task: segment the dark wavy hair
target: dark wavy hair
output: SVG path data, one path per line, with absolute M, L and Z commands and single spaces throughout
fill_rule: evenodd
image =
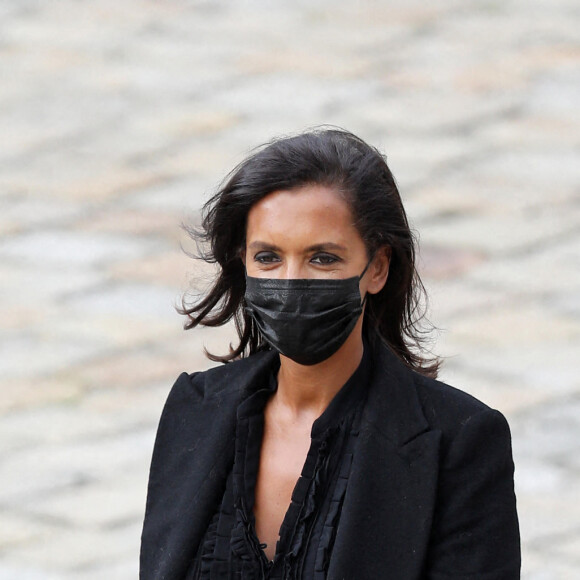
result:
M 211 360 L 226 362 L 269 348 L 250 315 L 245 310 L 245 269 L 240 255 L 245 246 L 247 216 L 253 205 L 275 190 L 290 190 L 308 184 L 330 186 L 342 195 L 351 208 L 357 229 L 365 243 L 370 258 L 379 247 L 389 246 L 391 255 L 388 279 L 380 293 L 367 296 L 364 325 L 366 332 L 373 330 L 408 367 L 435 378 L 439 365 L 438 359 L 425 357 L 424 345 L 428 332 L 422 325 L 427 294 L 415 267 L 415 240 L 407 219 L 396 183 L 383 155 L 356 136 L 342 129 L 321 128 L 290 137 L 277 139 L 258 149 L 232 171 L 217 192 L 203 207 L 201 229 L 184 226 L 197 243 L 199 257 L 207 262 L 219 264 L 219 272 L 209 292 L 189 306 L 184 298 L 180 312 L 188 317 L 184 327 L 188 330 L 199 325 L 212 327 L 224 325 L 233 318 L 239 338 L 239 345 L 230 347 L 230 353 L 221 357 L 205 352 Z

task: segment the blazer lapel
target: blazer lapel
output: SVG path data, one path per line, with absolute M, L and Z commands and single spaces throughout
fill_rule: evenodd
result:
M 420 577 L 426 553 L 434 506 L 437 480 L 440 432 L 430 430 L 419 403 L 413 380 L 413 374 L 384 345 L 376 345 L 374 356 L 375 371 L 370 387 L 356 450 L 329 568 L 329 579 L 366 579 L 383 578 L 409 580 Z
M 244 361 L 234 363 L 192 376 L 184 373 L 179 377 L 171 392 L 164 409 L 158 429 L 150 472 L 147 505 L 141 545 L 141 579 L 184 578 L 204 532 L 223 494 L 226 480 L 233 463 L 236 417 L 238 404 L 252 388 L 258 388 L 267 381 L 277 354 L 265 353 Z

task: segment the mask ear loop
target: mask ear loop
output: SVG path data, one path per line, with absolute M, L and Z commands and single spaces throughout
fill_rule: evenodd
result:
M 368 269 L 374 257 L 373 255 L 367 263 L 363 271 L 359 276 L 358 278 L 359 282 L 361 281 Z
M 373 253 L 366 265 L 363 271 L 358 278 L 359 283 L 360 282 L 364 276 L 368 269 L 371 263 L 374 258 L 374 253 Z M 361 307 L 364 307 L 365 304 L 367 299 L 368 293 L 365 293 L 365 295 L 361 302 Z

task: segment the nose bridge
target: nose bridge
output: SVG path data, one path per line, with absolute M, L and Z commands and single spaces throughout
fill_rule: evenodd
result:
M 284 271 L 283 272 L 283 277 L 286 279 L 298 279 L 307 277 L 304 271 L 304 267 L 303 260 L 296 255 L 288 255 L 286 258 Z

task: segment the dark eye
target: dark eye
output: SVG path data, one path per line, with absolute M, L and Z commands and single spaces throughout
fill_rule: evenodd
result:
M 269 251 L 261 251 L 254 255 L 254 261 L 258 262 L 262 264 L 268 264 L 273 263 L 281 261 L 279 257 L 276 253 Z
M 336 263 L 342 260 L 339 257 L 332 254 L 324 253 L 317 253 L 311 258 L 311 262 L 316 264 L 323 265 L 328 265 Z

